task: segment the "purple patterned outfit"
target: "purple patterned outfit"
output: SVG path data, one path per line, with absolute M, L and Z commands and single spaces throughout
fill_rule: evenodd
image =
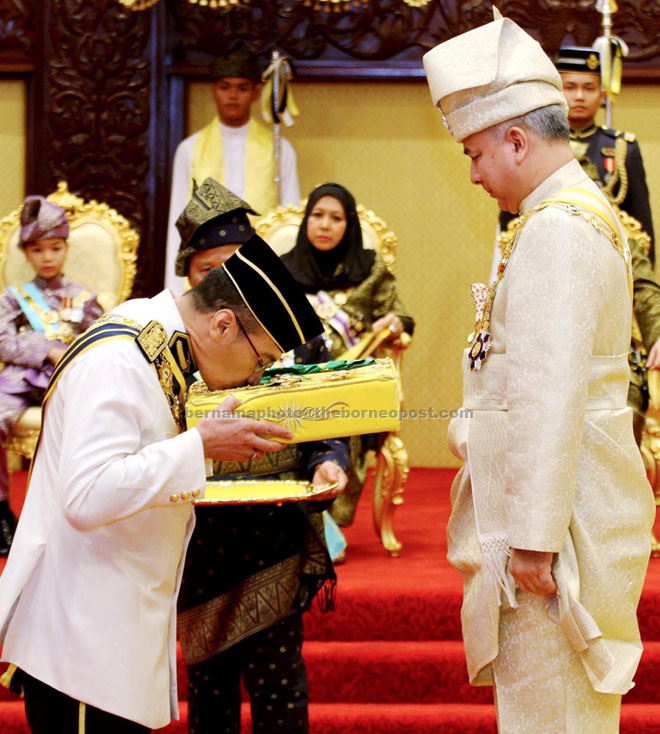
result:
M 11 289 L 6 287 L 0 296 L 0 361 L 6 365 L 0 372 L 0 442 L 4 442 L 8 433 L 23 412 L 30 406 L 41 402 L 54 366 L 46 357 L 49 351 L 56 347 L 65 348 L 69 344 L 34 330 Z M 69 282 L 62 276 L 48 280 L 37 277 L 31 282 L 41 293 L 52 312 L 59 312 L 59 321 L 71 327 L 68 342 L 83 332 L 103 313 L 94 294 L 84 291 L 82 286 Z M 0 447 L 0 500 L 8 498 L 8 475 L 5 449 Z M 62 307 L 71 303 L 74 307 L 67 310 Z

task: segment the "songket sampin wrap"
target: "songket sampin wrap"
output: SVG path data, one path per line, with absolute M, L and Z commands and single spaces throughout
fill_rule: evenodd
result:
M 202 381 L 191 386 L 186 406 L 187 428 L 194 427 L 205 415 L 214 413 L 229 394 L 242 401 L 235 414 L 259 419 L 285 426 L 294 434 L 290 443 L 297 443 L 371 433 L 397 431 L 400 426 L 399 401 L 396 371 L 391 359 L 377 359 L 348 370 L 345 362 L 340 369 L 324 369 L 306 374 L 277 370 L 268 383 L 229 390 L 210 392 Z

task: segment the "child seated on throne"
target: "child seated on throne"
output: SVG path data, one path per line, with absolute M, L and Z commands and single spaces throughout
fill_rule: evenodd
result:
M 9 480 L 6 452 L 2 445 L 21 414 L 31 405 L 40 403 L 55 365 L 74 338 L 86 330 L 103 312 L 95 296 L 81 286 L 66 280 L 62 272 L 68 249 L 69 222 L 63 209 L 41 196 L 28 196 L 21 212 L 20 248 L 37 275 L 33 280 L 19 287 L 7 286 L 0 296 L 0 361 L 5 364 L 0 373 L 0 556 L 7 555 L 13 538 L 14 518 L 9 506 Z

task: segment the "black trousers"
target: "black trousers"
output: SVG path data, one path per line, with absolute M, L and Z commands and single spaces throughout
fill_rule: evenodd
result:
M 21 671 L 17 671 L 23 688 L 27 721 L 33 734 L 149 734 L 151 729 L 112 714 L 81 703 Z
M 252 731 L 256 734 L 308 734 L 308 696 L 306 670 L 302 656 L 303 631 L 302 614 L 296 614 L 267 629 L 250 636 L 210 659 L 188 667 L 189 681 L 189 713 L 188 718 L 189 734 L 240 734 L 241 694 L 240 684 L 241 674 L 250 697 L 252 720 Z

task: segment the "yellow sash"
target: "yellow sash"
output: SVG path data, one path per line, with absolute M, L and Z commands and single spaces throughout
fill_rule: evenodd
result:
M 617 216 L 607 201 L 597 194 L 579 187 L 574 187 L 561 190 L 558 194 L 542 203 L 540 208 L 551 205 L 565 207 L 574 214 L 584 216 L 597 229 L 604 227 L 603 233 L 607 236 L 624 260 L 626 267 L 630 295 L 632 300 L 633 288 L 633 281 L 630 252 L 625 234 Z M 586 213 L 596 216 L 596 221 L 584 214 Z
M 271 130 L 254 119 L 250 119 L 246 143 L 245 170 L 245 191 L 242 197 L 256 210 L 261 213 L 266 213 L 277 206 L 276 193 L 274 180 L 275 174 L 273 135 Z M 191 165 L 190 195 L 192 192 L 192 181 L 193 177 L 199 185 L 205 178 L 210 177 L 224 184 L 225 178 L 222 129 L 217 115 L 209 124 L 202 128 L 194 144 Z

